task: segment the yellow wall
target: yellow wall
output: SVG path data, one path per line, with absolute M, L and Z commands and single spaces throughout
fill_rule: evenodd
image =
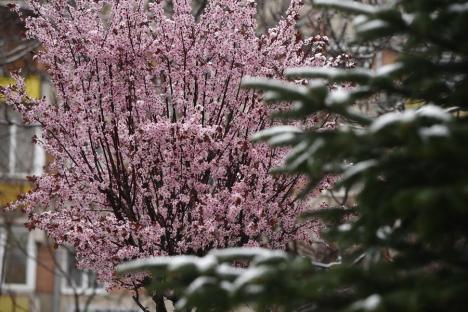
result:
M 41 84 L 40 77 L 38 76 L 28 76 L 25 81 L 25 88 L 27 93 L 31 98 L 38 99 L 41 97 Z M 9 77 L 0 77 L 0 86 L 6 87 L 15 84 L 15 80 Z
M 27 297 L 21 296 L 15 296 L 13 299 L 11 296 L 3 295 L 4 296 L 0 296 L 0 312 L 6 312 L 25 311 L 29 311 L 29 300 Z
M 6 206 L 8 204 L 15 201 L 19 195 L 29 191 L 31 189 L 31 185 L 30 184 L 26 182 L 20 183 L 10 183 L 0 182 L 0 207 Z

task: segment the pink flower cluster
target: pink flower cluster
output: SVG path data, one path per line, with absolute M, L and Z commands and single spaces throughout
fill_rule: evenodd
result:
M 301 0 L 293 0 L 284 18 L 265 35 L 256 36 L 255 1 L 219 0 L 210 2 L 198 21 L 192 16 L 189 1 L 174 0 L 171 14 L 166 13 L 163 1 L 148 2 L 140 0 L 115 1 L 51 0 L 30 2 L 36 16 L 26 19 L 28 35 L 41 41 L 44 47 L 38 54 L 38 60 L 45 65 L 57 92 L 57 104 L 52 106 L 44 100 L 28 105 L 21 104 L 21 96 L 10 91 L 9 100 L 19 108 L 29 122 L 38 122 L 44 127 L 42 143 L 52 158 L 46 174 L 36 180 L 37 188 L 16 204 L 29 214 L 29 226 L 43 229 L 60 244 L 70 244 L 75 247 L 81 267 L 94 270 L 102 281 L 131 288 L 139 287 L 139 277 L 120 279 L 114 275 L 114 266 L 127 260 L 155 255 L 202 254 L 212 248 L 258 245 L 283 249 L 290 240 L 306 239 L 317 229 L 314 223 L 298 224 L 295 217 L 308 205 L 293 196 L 303 182 L 299 178 L 270 176 L 269 170 L 280 163 L 284 152 L 261 145 L 252 145 L 248 137 L 271 124 L 268 110 L 256 91 L 240 89 L 241 78 L 250 75 L 281 78 L 285 68 L 298 65 L 331 66 L 335 60 L 324 57 L 327 39 L 319 36 L 304 41 L 295 26 L 301 6 Z

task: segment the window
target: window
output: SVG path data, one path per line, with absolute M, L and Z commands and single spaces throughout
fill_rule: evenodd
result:
M 63 261 L 65 273 L 62 280 L 62 292 L 66 294 L 79 293 L 104 293 L 105 291 L 104 287 L 101 283 L 97 282 L 95 273 L 87 270 L 79 270 L 76 266 L 76 262 L 75 253 L 69 248 L 65 248 L 63 251 L 64 257 L 64 261 Z
M 36 253 L 35 243 L 31 234 L 28 230 L 21 226 L 14 225 L 7 228 L 4 226 L 0 227 L 0 254 L 1 284 L 6 289 L 17 291 L 33 291 L 35 282 L 36 265 L 35 261 Z
M 41 145 L 32 143 L 33 137 L 41 138 L 41 130 L 39 126 L 27 126 L 23 124 L 21 116 L 10 107 L 0 101 L 0 177 L 15 178 L 23 179 L 30 175 L 41 175 L 45 161 L 45 153 Z M 41 92 L 44 88 L 41 84 L 40 78 L 35 76 L 26 77 L 25 84 L 26 93 L 33 98 L 38 99 L 41 97 Z M 0 86 L 7 86 L 15 83 L 13 79 L 4 77 L 0 77 Z
M 45 160 L 45 155 L 42 147 L 38 144 L 32 144 L 33 136 L 40 137 L 41 133 L 39 126 L 26 126 L 22 124 L 20 115 L 11 108 L 4 104 L 0 104 L 0 175 L 13 178 L 24 178 L 29 175 L 41 175 Z

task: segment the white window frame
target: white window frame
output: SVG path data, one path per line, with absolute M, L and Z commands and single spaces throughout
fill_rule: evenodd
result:
M 89 283 L 89 278 L 88 273 L 84 270 L 80 270 L 82 278 L 82 286 L 74 288 L 68 285 L 67 286 L 67 281 L 66 277 L 62 273 L 61 284 L 61 293 L 65 295 L 71 295 L 75 294 L 75 292 L 79 295 L 93 295 L 91 294 L 101 295 L 108 294 L 104 287 L 98 287 L 94 288 L 92 287 L 88 287 Z M 66 248 L 60 248 L 60 254 L 62 269 L 69 276 L 68 268 L 69 254 Z M 71 281 L 73 284 L 74 282 L 72 279 Z
M 8 133 L 10 144 L 9 148 L 8 163 L 8 172 L 0 172 L 0 178 L 2 175 L 9 178 L 22 179 L 26 179 L 29 175 L 41 176 L 43 173 L 43 167 L 44 167 L 46 158 L 44 148 L 39 144 L 35 144 L 31 143 L 34 147 L 33 151 L 34 155 L 33 159 L 32 170 L 31 172 L 17 172 L 15 168 L 16 168 L 16 161 L 17 157 L 16 153 L 17 139 L 17 131 L 18 125 L 14 124 L 8 126 Z M 40 140 L 42 137 L 42 128 L 38 125 L 34 127 L 34 135 Z
M 25 229 L 27 233 L 28 237 L 26 251 L 27 251 L 26 268 L 26 284 L 5 283 L 4 279 L 5 277 L 2 273 L 2 280 L 0 281 L 2 288 L 8 291 L 12 291 L 20 293 L 30 293 L 35 290 L 36 276 L 37 262 L 36 264 L 37 250 L 33 233 Z M 3 261 L 5 253 L 5 249 L 7 240 L 7 231 L 4 225 L 0 225 L 0 272 L 3 272 Z M 19 225 L 12 225 L 12 227 L 22 227 Z

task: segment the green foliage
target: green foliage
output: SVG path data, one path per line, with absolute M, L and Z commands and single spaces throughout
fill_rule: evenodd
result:
M 370 41 L 395 36 L 403 43 L 401 55 L 397 63 L 374 72 L 361 69 L 340 69 L 304 68 L 288 70 L 287 76 L 297 81 L 308 80 L 308 85 L 257 78 L 246 79 L 243 86 L 264 90 L 264 98 L 271 103 L 294 101 L 292 108 L 277 117 L 288 119 L 300 119 L 319 112 L 340 116 L 345 122 L 340 127 L 320 131 L 283 126 L 265 130 L 257 134 L 253 140 L 265 141 L 274 146 L 287 146 L 292 149 L 280 171 L 285 173 L 308 175 L 312 188 L 322 177 L 332 174 L 340 177 L 335 189 L 353 195 L 356 205 L 349 207 L 344 204 L 322 210 L 313 210 L 303 218 L 323 218 L 329 221 L 326 238 L 338 245 L 341 255 L 340 263 L 320 264 L 280 252 L 241 249 L 213 252 L 203 258 L 161 258 L 123 265 L 120 270 L 148 270 L 165 279 L 166 283 L 153 282 L 153 286 L 160 290 L 173 289 L 180 299 L 179 308 L 198 307 L 198 311 L 226 311 L 240 304 L 249 303 L 259 311 L 272 307 L 286 312 L 303 306 L 309 311 L 465 311 L 468 304 L 468 147 L 468 125 L 466 117 L 468 106 L 468 41 L 465 36 L 468 25 L 468 1 L 447 1 L 405 0 L 391 6 L 379 8 L 348 1 L 316 0 L 315 5 L 329 6 L 357 15 L 355 22 L 359 40 Z M 398 101 L 419 100 L 427 104 L 420 109 L 388 113 L 373 119 L 357 111 L 352 104 L 376 95 L 385 95 L 390 108 Z M 243 268 L 235 267 L 236 262 L 246 264 Z M 352 87 L 341 87 L 345 83 Z

